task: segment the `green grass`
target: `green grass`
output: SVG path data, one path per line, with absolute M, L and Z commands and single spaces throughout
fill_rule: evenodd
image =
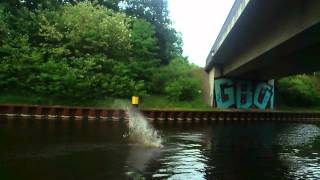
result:
M 311 107 L 299 107 L 289 106 L 279 105 L 281 106 L 277 107 L 277 110 L 283 111 L 298 112 L 318 112 L 320 111 L 320 107 L 319 106 Z
M 179 101 L 177 102 L 168 100 L 166 97 L 162 96 L 147 96 L 141 99 L 141 108 L 147 108 L 166 109 L 187 109 L 206 110 L 212 110 L 212 108 L 206 104 L 201 96 L 195 98 L 194 100 L 190 101 Z
M 0 94 L 0 104 L 19 104 L 42 105 L 51 105 L 74 106 L 85 106 L 96 107 L 113 108 L 117 108 L 122 107 L 126 105 L 130 105 L 130 99 L 121 99 L 109 98 L 97 100 L 92 100 L 80 101 L 82 100 L 77 101 L 65 99 L 60 99 L 49 97 L 45 97 L 33 95 L 14 94 L 10 94 L 6 93 L 7 94 Z M 140 108 L 157 109 L 179 109 L 202 110 L 209 110 L 211 109 L 203 100 L 200 96 L 191 101 L 184 101 L 174 102 L 169 100 L 163 96 L 148 96 L 144 97 L 140 97 Z
M 42 105 L 52 105 L 71 106 L 94 107 L 114 108 L 118 108 L 130 105 L 130 99 L 119 99 L 109 98 L 97 100 L 78 101 L 74 101 L 66 99 L 60 99 L 49 97 L 43 97 L 34 95 L 30 95 L 2 93 L 0 96 L 0 104 L 19 104 Z M 196 97 L 193 101 L 180 101 L 176 102 L 168 100 L 165 96 L 146 96 L 144 97 L 140 97 L 140 107 L 143 109 L 164 109 L 177 110 L 181 109 L 186 110 L 215 110 L 206 104 L 201 96 Z M 289 111 L 293 112 L 297 111 L 302 112 L 320 112 L 320 107 L 294 107 L 281 105 L 275 110 L 285 111 Z
M 114 99 L 93 100 L 81 101 L 66 99 L 61 98 L 61 99 L 50 97 L 46 97 L 33 95 L 13 94 L 0 94 L 0 104 L 21 104 L 42 105 L 55 105 L 76 106 L 93 106 L 110 107 L 113 105 Z

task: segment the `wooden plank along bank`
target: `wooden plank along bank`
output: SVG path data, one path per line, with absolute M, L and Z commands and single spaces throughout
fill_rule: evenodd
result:
M 209 121 L 282 121 L 305 122 L 320 122 L 320 113 L 316 112 L 295 112 L 273 111 L 268 112 L 262 111 L 243 111 L 239 110 L 217 111 L 196 111 L 174 110 L 152 110 L 144 109 L 140 111 L 151 121 L 179 121 L 186 122 Z M 4 105 L 0 105 L 0 115 L 11 117 L 23 117 L 46 118 L 59 118 L 66 119 L 70 118 L 81 119 L 97 119 L 115 121 L 123 121 L 128 120 L 127 114 L 124 110 L 118 109 L 95 108 L 89 107 L 77 107 L 55 106 L 26 105 L 16 105 L 6 104 Z

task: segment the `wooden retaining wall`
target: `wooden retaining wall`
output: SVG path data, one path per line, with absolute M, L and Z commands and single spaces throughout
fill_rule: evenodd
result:
M 290 112 L 274 111 L 270 112 L 258 111 L 243 111 L 239 110 L 227 111 L 195 111 L 173 110 L 141 110 L 148 120 L 153 121 L 177 121 L 190 122 L 213 121 L 279 121 L 302 122 L 320 122 L 320 113 L 312 112 Z M 0 105 L 0 115 L 12 117 L 18 117 L 51 118 L 60 118 L 89 119 L 97 119 L 113 121 L 124 121 L 129 119 L 125 111 L 120 109 L 93 108 L 87 107 L 77 107 L 55 106 L 22 105 L 15 105 L 7 104 L 5 105 Z

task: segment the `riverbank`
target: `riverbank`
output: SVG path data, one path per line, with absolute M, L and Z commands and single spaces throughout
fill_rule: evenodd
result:
M 90 107 L 113 108 L 120 108 L 126 105 L 130 105 L 130 98 L 126 99 L 105 98 L 98 100 L 72 100 L 68 99 L 36 96 L 34 95 L 24 95 L 6 94 L 4 95 L 0 95 L 0 104 L 24 104 L 33 105 L 64 106 L 71 106 Z M 172 101 L 167 98 L 163 96 L 146 96 L 140 98 L 140 107 L 148 109 L 170 109 L 175 110 L 179 109 L 196 110 L 212 110 L 212 108 L 206 104 L 202 97 L 199 96 L 190 101 Z
M 309 107 L 302 107 L 286 106 L 281 105 L 276 109 L 282 111 L 297 112 L 297 111 L 304 112 L 320 112 L 320 108 L 319 106 Z
M 244 110 L 230 109 L 218 109 L 206 111 L 204 110 L 186 110 L 158 109 L 141 109 L 141 113 L 149 120 L 154 121 L 169 122 L 206 122 L 208 123 L 212 121 L 279 121 L 302 122 L 320 122 L 320 112 L 297 112 L 275 111 Z M 1 117 L 23 117 L 27 119 L 31 118 L 44 119 L 61 119 L 70 120 L 75 119 L 87 121 L 88 120 L 98 120 L 119 121 L 123 122 L 129 120 L 129 116 L 125 109 L 117 108 L 86 107 L 66 106 L 52 106 L 30 105 L 22 105 L 4 104 L 0 106 L 0 113 Z
M 97 100 L 90 100 L 92 101 L 84 100 L 77 100 L 61 99 L 49 97 L 45 97 L 30 95 L 20 95 L 7 94 L 3 95 L 0 95 L 0 104 L 15 104 L 22 105 L 20 104 L 31 105 L 59 106 L 73 106 L 86 107 L 109 108 L 119 108 L 130 105 L 130 99 L 122 99 L 108 98 Z M 171 101 L 163 96 L 145 96 L 140 99 L 140 108 L 145 109 L 161 109 L 168 110 L 166 109 L 175 110 L 191 110 L 214 111 L 219 109 L 214 109 L 207 105 L 201 96 L 196 97 L 193 101 Z M 320 112 L 320 107 L 293 107 L 281 105 L 275 110 L 281 111 L 292 112 Z

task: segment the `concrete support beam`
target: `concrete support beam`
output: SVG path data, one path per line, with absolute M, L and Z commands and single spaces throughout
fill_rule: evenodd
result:
M 214 86 L 215 86 L 214 82 L 216 78 L 216 77 L 220 77 L 221 75 L 221 71 L 219 67 L 216 66 L 212 68 L 209 73 L 209 79 L 208 77 L 209 83 L 208 81 L 209 87 L 209 105 L 213 107 L 215 107 L 214 96 L 215 98 L 214 91 Z
M 208 81 L 209 85 L 209 105 L 213 107 L 214 107 L 214 83 L 215 68 L 212 68 L 209 73 L 209 83 Z

